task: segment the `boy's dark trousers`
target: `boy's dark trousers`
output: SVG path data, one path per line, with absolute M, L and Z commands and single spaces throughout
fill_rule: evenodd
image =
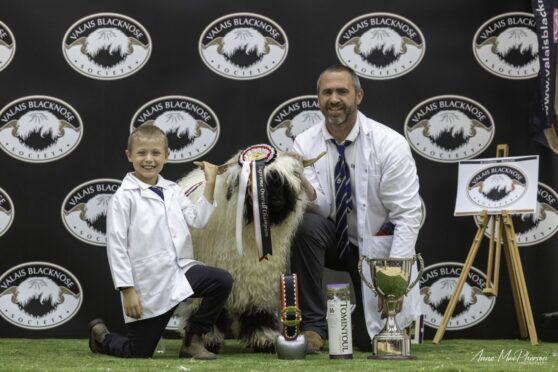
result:
M 186 272 L 186 276 L 194 292 L 193 297 L 203 298 L 198 310 L 189 320 L 189 334 L 203 334 L 209 332 L 222 310 L 232 288 L 233 278 L 227 271 L 218 268 L 201 265 L 195 265 Z M 120 357 L 147 358 L 152 356 L 159 340 L 175 310 L 178 305 L 161 315 L 147 319 L 132 322 L 127 324 L 127 337 L 114 333 L 108 333 L 103 342 L 103 353 Z

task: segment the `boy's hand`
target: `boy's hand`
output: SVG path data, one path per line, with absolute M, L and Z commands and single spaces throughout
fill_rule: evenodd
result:
M 219 173 L 219 167 L 215 165 L 205 161 L 201 162 L 194 162 L 198 167 L 204 171 L 205 179 L 206 182 L 203 194 L 205 198 L 209 203 L 214 204 L 214 192 L 216 181 L 216 177 Z
M 122 288 L 123 298 L 123 304 L 126 315 L 132 318 L 136 319 L 140 319 L 142 315 L 143 310 L 142 309 L 141 301 L 134 287 L 128 287 L 123 289 Z
M 216 179 L 216 177 L 218 173 L 218 166 L 215 165 L 205 161 L 203 161 L 202 164 L 202 168 L 204 172 L 206 182 L 209 182 L 214 183 Z

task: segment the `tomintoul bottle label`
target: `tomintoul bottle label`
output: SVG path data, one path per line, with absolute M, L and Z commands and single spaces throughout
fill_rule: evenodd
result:
M 328 334 L 329 342 L 329 353 L 330 359 L 352 359 L 353 350 L 352 345 L 351 309 L 349 283 L 343 283 L 341 284 L 331 284 L 327 285 L 327 296 L 328 294 L 327 309 Z

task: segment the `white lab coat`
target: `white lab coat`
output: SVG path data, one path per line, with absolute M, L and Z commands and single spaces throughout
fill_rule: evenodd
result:
M 412 257 L 415 253 L 415 245 L 420 227 L 421 213 L 421 204 L 419 194 L 419 184 L 415 163 L 408 144 L 403 136 L 386 126 L 366 117 L 358 111 L 357 125 L 360 125 L 355 158 L 356 194 L 353 205 L 357 213 L 357 228 L 359 253 L 372 258 L 395 257 L 399 258 Z M 305 175 L 316 191 L 317 199 L 309 205 L 309 210 L 328 218 L 334 210 L 335 206 L 334 190 L 330 190 L 326 157 L 323 157 L 312 166 L 305 169 Z M 296 137 L 293 149 L 307 159 L 313 158 L 327 149 L 322 130 L 324 123 L 320 122 Z M 366 323 L 369 335 L 372 339 L 383 327 L 385 323 L 377 309 L 377 298 L 366 285 L 362 283 L 362 289 Z M 403 308 L 397 317 L 399 327 L 405 327 L 421 313 L 419 289 L 417 284 L 405 299 Z M 393 236 L 374 236 L 386 220 L 392 222 L 396 227 Z M 370 280 L 368 266 L 363 264 L 365 276 Z M 412 280 L 416 277 L 416 268 Z
M 184 274 L 192 266 L 199 262 L 194 261 L 192 241 L 188 227 L 201 228 L 205 226 L 216 205 L 212 205 L 202 196 L 195 204 L 186 197 L 183 190 L 175 183 L 164 179 L 159 174 L 157 186 L 163 187 L 164 201 L 154 192 L 148 189 L 149 185 L 138 180 L 132 173 L 128 173 L 119 188 L 110 200 L 107 212 L 107 253 L 115 288 L 126 287 L 134 287 L 140 298 L 143 309 L 142 319 L 154 317 L 164 313 L 194 293 Z M 125 323 L 137 320 L 124 315 Z

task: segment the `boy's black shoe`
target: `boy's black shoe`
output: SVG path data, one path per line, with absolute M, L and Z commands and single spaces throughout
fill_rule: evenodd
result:
M 89 346 L 90 350 L 94 353 L 103 353 L 102 343 L 105 337 L 109 332 L 103 320 L 99 318 L 93 320 L 88 324 L 89 332 Z

